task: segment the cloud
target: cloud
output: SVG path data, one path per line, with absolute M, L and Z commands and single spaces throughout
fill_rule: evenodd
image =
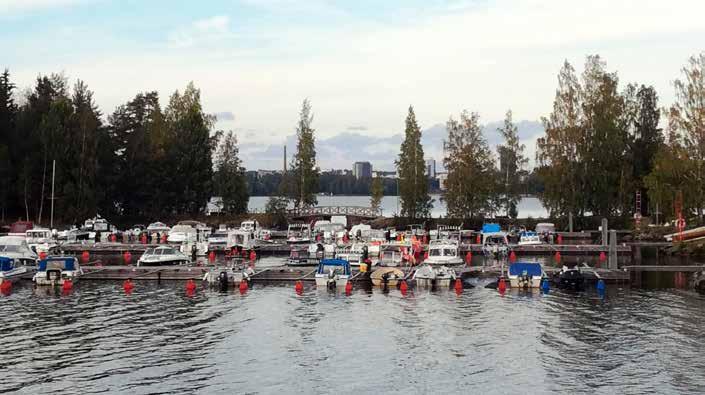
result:
M 349 131 L 366 131 L 369 129 L 365 126 L 361 125 L 354 125 L 352 126 L 348 126 L 347 129 Z
M 168 36 L 168 41 L 171 47 L 176 48 L 187 48 L 199 44 L 207 44 L 234 36 L 230 30 L 230 18 L 226 15 L 218 15 L 208 18 L 196 20 L 187 27 L 178 29 L 172 32 Z

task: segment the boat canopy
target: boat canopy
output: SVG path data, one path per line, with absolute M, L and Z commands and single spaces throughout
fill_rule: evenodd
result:
M 14 269 L 14 259 L 6 257 L 0 257 L 0 271 L 9 271 Z
M 499 224 L 495 223 L 487 223 L 482 225 L 482 233 L 494 233 L 501 232 L 501 228 Z
M 351 274 L 350 264 L 347 260 L 339 259 L 324 259 L 319 262 L 317 273 L 321 274 L 325 273 L 325 267 L 342 267 L 344 271 L 344 274 Z
M 73 257 L 51 257 L 39 261 L 39 267 L 38 271 L 46 271 L 48 267 L 50 269 L 58 269 L 63 270 L 72 271 L 76 270 L 76 259 Z
M 509 275 L 515 276 L 523 275 L 525 271 L 527 275 L 532 276 L 542 276 L 542 271 L 540 263 L 514 263 L 509 266 Z
M 538 234 L 536 232 L 532 231 L 522 231 L 520 234 L 521 237 L 528 237 L 537 236 Z

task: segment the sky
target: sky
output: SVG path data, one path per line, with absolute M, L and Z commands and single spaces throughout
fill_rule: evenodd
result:
M 106 115 L 139 92 L 158 90 L 165 104 L 169 94 L 193 81 L 201 91 L 205 111 L 219 115 L 217 128 L 236 132 L 245 164 L 249 169 L 282 167 L 282 145 L 292 142 L 301 101 L 311 99 L 321 168 L 350 168 L 355 160 L 371 160 L 375 168 L 392 169 L 409 105 L 413 105 L 421 128 L 437 135 L 448 117 L 465 109 L 478 112 L 483 122 L 492 125 L 501 120 L 508 109 L 512 109 L 528 154 L 532 157 L 540 131 L 539 119 L 551 111 L 559 69 L 566 59 L 581 73 L 586 54 L 601 54 L 609 70 L 618 72 L 622 86 L 631 82 L 655 86 L 664 107 L 673 101 L 673 83 L 689 56 L 705 51 L 705 2 L 698 0 L 580 0 L 377 0 L 335 1 L 313 0 L 230 0 L 201 1 L 127 0 L 0 0 L 0 66 L 9 68 L 13 81 L 21 88 L 31 87 L 37 75 L 63 71 L 71 80 L 81 79 L 94 91 L 97 104 Z M 430 142 L 425 154 L 441 161 L 441 147 Z M 486 133 L 497 134 L 491 126 Z

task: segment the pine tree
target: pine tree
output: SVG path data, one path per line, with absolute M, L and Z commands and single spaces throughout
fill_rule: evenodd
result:
M 229 214 L 239 214 L 247 212 L 249 198 L 246 180 L 243 167 L 239 157 L 239 152 L 237 142 L 237 138 L 231 130 L 221 138 L 217 151 L 215 159 L 214 186 L 214 193 L 222 198 L 223 208 L 223 212 Z
M 521 187 L 521 182 L 520 173 L 528 163 L 528 159 L 524 155 L 525 146 L 519 142 L 518 130 L 512 119 L 512 113 L 510 109 L 506 114 L 503 127 L 498 129 L 498 131 L 504 139 L 504 144 L 497 147 L 500 165 L 499 172 L 501 198 L 499 203 L 504 209 L 508 216 L 516 219 L 517 209 L 517 204 L 520 199 Z
M 314 130 L 312 127 L 313 117 L 309 100 L 306 98 L 303 102 L 297 127 L 297 151 L 292 160 L 289 173 L 287 175 L 287 194 L 290 199 L 294 201 L 296 207 L 308 206 L 312 206 L 317 203 L 316 194 L 318 190 L 318 181 L 320 171 L 316 164 L 316 156 Z
M 399 191 L 402 207 L 401 215 L 410 218 L 423 218 L 429 216 L 432 205 L 431 198 L 428 193 L 428 182 L 425 172 L 424 152 L 421 143 L 421 131 L 417 123 L 413 108 L 414 107 L 410 106 L 406 120 L 405 137 L 400 149 L 400 153 L 396 164 L 399 181 Z
M 370 206 L 377 211 L 380 207 L 384 194 L 384 187 L 382 179 L 379 177 L 375 177 L 372 181 L 370 188 L 371 199 L 370 200 Z
M 456 121 L 451 116 L 446 125 L 448 136 L 444 143 L 444 166 L 447 171 L 446 188 L 443 197 L 447 204 L 448 216 L 454 218 L 470 218 L 477 215 L 486 215 L 494 211 L 493 198 L 497 189 L 494 162 L 491 151 L 482 133 L 478 114 L 464 111 L 460 114 L 460 120 Z

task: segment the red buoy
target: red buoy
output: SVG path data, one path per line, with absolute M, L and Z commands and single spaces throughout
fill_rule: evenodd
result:
M 599 257 L 599 261 L 601 262 L 605 262 L 607 258 L 605 252 L 603 251 L 601 251 Z
M 556 264 L 559 264 L 561 260 L 561 255 L 559 251 L 556 251 L 555 256 L 554 254 L 554 258 L 556 262 Z
M 40 251 L 39 256 L 40 260 L 43 260 L 47 258 L 47 253 L 44 251 Z
M 142 234 L 140 238 L 141 244 L 147 244 L 147 238 L 146 234 Z
M 456 292 L 457 293 L 461 293 L 463 289 L 463 287 L 461 279 L 456 279 L 454 287 Z
M 253 250 L 252 250 L 249 255 L 249 257 L 250 261 L 254 262 L 256 260 L 257 256 L 256 252 Z
M 512 250 L 509 257 L 509 261 L 513 263 L 514 262 L 517 260 L 517 257 L 515 252 L 513 251 Z
M 248 285 L 247 281 L 243 280 L 241 280 L 239 286 L 239 290 L 241 294 L 242 294 L 246 293 L 248 289 Z
M 83 263 L 87 263 L 89 261 L 90 257 L 90 255 L 88 251 L 84 250 L 81 256 L 81 259 Z
M 166 233 L 165 233 L 161 236 L 161 240 L 163 244 L 166 244 L 167 243 L 167 239 L 168 237 Z
M 558 234 L 557 237 L 557 244 L 562 244 L 563 238 L 561 234 Z
M 2 283 L 0 283 L 0 293 L 1 293 L 6 296 L 10 296 L 8 295 L 11 294 L 12 288 L 12 282 L 10 281 L 2 281 Z
M 124 262 L 126 265 L 130 265 L 132 257 L 131 253 L 129 251 L 125 251 L 123 255 L 123 258 Z
M 116 242 L 117 240 L 117 236 L 115 234 L 111 234 L 110 238 L 111 242 Z
M 196 285 L 193 279 L 189 279 L 186 284 L 186 292 L 189 293 L 194 293 L 196 289 Z
M 303 293 L 303 288 L 304 290 L 303 284 L 301 280 L 297 280 L 295 284 L 295 289 L 296 293 L 300 295 Z
M 351 294 L 353 287 L 351 282 L 349 280 L 346 284 L 345 289 L 346 294 L 349 295 Z
M 476 244 L 482 244 L 482 239 L 480 234 L 479 233 L 476 237 Z
M 499 279 L 498 286 L 498 291 L 503 294 L 506 290 L 506 283 L 504 278 L 503 277 Z
M 73 285 L 71 280 L 64 280 L 63 284 L 62 285 L 62 290 L 66 292 L 71 291 Z
M 211 263 L 215 261 L 215 253 L 214 251 L 210 251 L 208 257 L 209 262 L 211 262 Z
M 400 290 L 404 295 L 407 292 L 408 288 L 407 282 L 404 280 L 403 279 L 400 285 Z
M 465 260 L 466 265 L 470 266 L 472 262 L 472 253 L 473 252 L 469 251 L 466 253 Z
M 126 279 L 123 284 L 123 288 L 126 293 L 130 293 L 134 289 L 134 285 L 130 279 Z

